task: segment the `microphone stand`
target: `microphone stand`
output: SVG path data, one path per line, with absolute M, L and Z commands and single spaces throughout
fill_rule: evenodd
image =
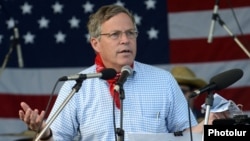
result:
M 119 91 L 120 105 L 120 128 L 118 128 L 117 127 L 116 132 L 118 136 L 118 141 L 124 141 L 124 133 L 125 133 L 123 129 L 123 101 L 125 98 L 124 90 L 122 85 L 119 86 Z
M 10 40 L 11 42 L 8 52 L 5 56 L 2 66 L 0 72 L 0 76 L 4 70 L 5 69 L 8 62 L 10 56 L 13 51 L 13 49 L 15 45 L 16 42 L 15 41 L 13 36 L 11 36 Z
M 23 60 L 21 48 L 19 41 L 20 43 L 19 38 L 19 31 L 17 27 L 15 27 L 13 28 L 14 32 L 14 39 L 16 43 L 17 54 L 18 60 L 18 64 L 20 68 L 23 68 L 24 64 L 23 65 Z
M 214 30 L 215 23 L 219 7 L 219 1 L 221 0 L 216 0 L 213 11 L 211 24 L 210 27 L 208 38 L 208 43 L 211 43 L 212 42 L 212 38 Z
M 250 54 L 243 44 L 239 41 L 239 40 L 230 30 L 226 25 L 224 21 L 220 18 L 219 13 L 218 15 L 217 13 L 216 18 L 221 26 L 227 31 L 229 35 L 233 37 L 234 40 L 238 45 L 246 54 L 250 59 Z
M 17 51 L 16 49 L 17 53 L 18 61 L 19 68 L 23 68 L 24 64 L 23 66 L 23 61 L 21 51 L 21 47 L 19 41 L 19 32 L 18 28 L 14 26 L 13 30 L 13 34 L 10 38 L 10 46 L 8 52 L 5 56 L 3 63 L 1 67 L 0 74 L 1 75 L 6 67 L 7 63 L 8 63 L 9 59 L 10 56 L 13 51 L 14 47 L 16 47 Z
M 54 114 L 47 123 L 46 125 L 36 138 L 35 141 L 39 141 L 41 137 L 50 126 L 55 119 L 63 109 L 75 93 L 78 92 L 82 85 L 83 79 L 78 79 L 77 78 L 76 83 L 73 87 L 72 90 L 60 106 Z
M 208 91 L 208 94 L 205 101 L 206 110 L 205 114 L 204 125 L 207 125 L 208 123 L 210 111 L 211 107 L 213 104 L 214 99 L 213 94 L 211 91 Z M 203 134 L 202 140 L 204 141 L 204 131 Z

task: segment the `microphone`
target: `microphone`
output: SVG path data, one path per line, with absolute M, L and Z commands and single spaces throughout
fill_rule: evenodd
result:
M 127 77 L 133 73 L 133 69 L 128 65 L 125 66 L 123 66 L 121 70 L 121 75 L 114 87 L 114 90 L 117 92 L 121 91 L 120 90 L 120 86 L 121 88 L 127 79 Z
M 77 74 L 69 76 L 64 76 L 60 78 L 59 77 L 59 81 L 75 80 L 81 80 L 81 79 L 83 80 L 91 78 L 100 78 L 106 80 L 113 78 L 116 76 L 116 72 L 115 69 L 109 68 L 103 70 L 99 73 L 95 73 L 85 74 Z
M 216 90 L 220 90 L 225 88 L 231 85 L 240 79 L 243 75 L 243 71 L 240 69 L 232 69 L 227 71 L 226 71 L 219 74 L 215 76 L 210 79 L 210 84 L 209 84 L 202 88 L 194 91 L 189 97 L 190 98 L 192 98 L 207 91 Z
M 221 0 L 216 0 L 213 11 L 211 24 L 210 27 L 208 38 L 208 43 L 211 43 L 212 41 L 212 37 L 213 35 L 215 22 L 217 18 L 218 14 L 217 14 L 219 6 L 219 1 Z
M 22 55 L 21 46 L 19 42 L 19 31 L 17 27 L 15 27 L 13 28 L 14 32 L 14 42 L 17 49 L 18 64 L 21 69 L 24 65 L 23 64 L 23 59 Z

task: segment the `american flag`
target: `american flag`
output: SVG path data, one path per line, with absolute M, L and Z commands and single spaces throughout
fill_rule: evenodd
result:
M 235 1 L 225 0 L 220 0 L 218 12 L 221 18 L 246 49 L 246 52 L 236 43 L 234 39 L 216 20 L 212 44 L 207 41 L 215 0 L 206 1 L 192 0 L 187 1 L 179 0 L 144 0 L 138 1 L 112 0 L 100 1 L 92 0 L 84 1 L 76 0 L 72 1 L 62 0 L 53 1 L 35 0 L 0 0 L 0 60 L 2 64 L 0 79 L 0 133 L 9 133 L 22 132 L 28 128 L 18 119 L 19 102 L 25 101 L 33 107 L 41 110 L 46 108 L 50 94 L 57 79 L 66 75 L 74 74 L 87 67 L 93 64 L 95 55 L 88 41 L 88 36 L 86 25 L 89 15 L 95 11 L 101 6 L 107 4 L 114 4 L 121 5 L 131 10 L 135 17 L 139 31 L 138 42 L 138 52 L 136 60 L 170 70 L 173 65 L 185 65 L 189 67 L 200 77 L 208 81 L 213 76 L 224 71 L 235 68 L 239 68 L 244 71 L 244 75 L 238 82 L 219 92 L 224 97 L 244 105 L 243 110 L 250 111 L 250 104 L 248 101 L 250 89 L 250 60 L 247 54 L 249 50 L 248 40 L 250 36 L 250 2 L 246 0 Z M 201 97 L 197 105 L 204 103 L 204 97 Z M 19 37 L 16 41 L 16 35 L 18 29 Z

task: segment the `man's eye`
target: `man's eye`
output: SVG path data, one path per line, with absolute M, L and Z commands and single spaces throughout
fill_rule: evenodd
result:
M 134 35 L 134 32 L 133 31 L 129 31 L 128 30 L 127 35 L 132 36 Z
M 119 32 L 113 32 L 115 33 L 111 33 L 110 36 L 113 37 L 118 37 L 119 36 Z

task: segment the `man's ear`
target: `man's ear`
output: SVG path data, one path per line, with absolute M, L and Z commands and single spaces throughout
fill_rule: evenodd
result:
M 97 38 L 91 38 L 90 41 L 92 48 L 96 51 L 94 52 L 99 52 L 99 42 Z

